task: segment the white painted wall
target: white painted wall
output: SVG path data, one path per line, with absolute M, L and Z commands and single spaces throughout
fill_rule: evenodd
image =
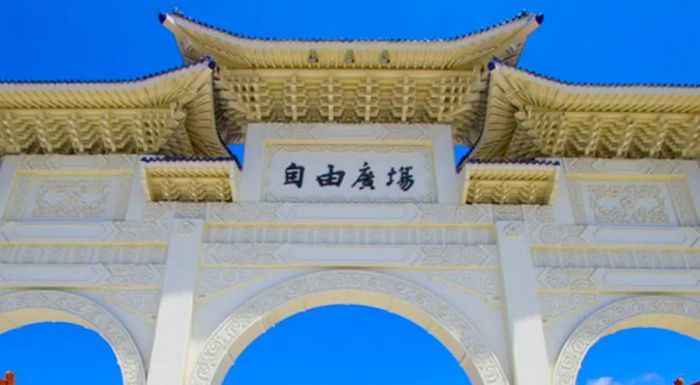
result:
M 591 342 L 617 328 L 659 322 L 663 326 L 682 330 L 700 319 L 694 304 L 700 303 L 700 229 L 698 225 L 700 178 L 696 161 L 563 159 L 553 206 L 460 205 L 464 181 L 455 171 L 449 126 L 423 125 L 252 124 L 248 129 L 245 169 L 235 176 L 237 203 L 147 203 L 141 179 L 138 156 L 5 156 L 0 173 L 0 290 L 5 296 L 20 292 L 42 305 L 33 289 L 72 293 L 104 308 L 127 332 L 136 348 L 127 358 L 142 363 L 149 377 L 132 376 L 124 382 L 137 385 L 207 384 L 220 378 L 222 367 L 238 353 L 246 343 L 279 319 L 309 306 L 338 302 L 358 302 L 386 308 L 424 325 L 457 356 L 475 384 L 573 385 L 579 359 L 589 346 L 572 344 L 580 325 L 603 319 L 608 309 L 622 309 L 620 319 L 612 318 L 585 341 Z M 421 162 L 434 194 L 383 192 L 376 203 L 356 190 L 339 190 L 331 202 L 317 202 L 318 191 L 310 190 L 308 195 L 285 195 L 279 185 L 265 184 L 266 167 L 270 148 L 307 145 L 308 150 L 294 155 L 312 163 L 317 148 L 334 148 L 340 161 L 352 154 L 368 154 L 377 169 L 390 167 L 399 159 Z M 417 149 L 413 154 L 393 156 L 396 147 Z M 10 313 L 9 301 L 0 296 L 0 314 Z

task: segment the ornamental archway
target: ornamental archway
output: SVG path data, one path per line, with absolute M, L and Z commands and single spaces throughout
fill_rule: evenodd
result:
M 486 344 L 481 335 L 462 315 L 448 304 L 424 289 L 402 279 L 381 273 L 350 270 L 335 270 L 308 274 L 288 281 L 271 288 L 249 301 L 224 320 L 205 343 L 190 376 L 189 385 L 219 385 L 229 368 L 246 346 L 273 324 L 293 314 L 310 308 L 337 303 L 366 305 L 388 310 L 412 321 L 429 331 L 454 355 L 474 385 L 505 385 L 509 383 L 503 370 L 495 355 Z
M 605 336 L 620 330 L 638 327 L 655 327 L 673 330 L 700 340 L 700 303 L 686 298 L 666 296 L 645 296 L 625 299 L 613 303 L 599 310 L 587 318 L 578 326 L 567 340 L 560 352 L 555 365 L 553 375 L 553 385 L 575 385 L 580 367 L 587 352 L 598 340 Z
M 31 290 L 7 294 L 0 296 L 0 333 L 21 326 L 34 323 L 48 321 L 58 321 L 71 323 L 83 326 L 96 332 L 110 345 L 116 357 L 121 371 L 123 385 L 145 385 L 146 381 L 145 372 L 142 359 L 132 337 L 124 327 L 110 312 L 91 300 L 78 295 L 59 291 L 37 291 Z

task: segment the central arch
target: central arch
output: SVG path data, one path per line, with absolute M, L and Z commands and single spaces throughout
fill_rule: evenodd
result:
M 107 341 L 114 352 L 121 370 L 123 385 L 146 385 L 145 372 L 142 359 L 134 341 L 123 325 L 107 310 L 98 304 L 82 296 L 61 291 L 39 290 L 27 290 L 0 295 L 0 333 L 24 325 L 46 321 L 62 321 L 83 326 L 96 332 Z
M 337 303 L 351 303 L 371 306 L 391 311 L 416 323 L 432 333 L 457 359 L 474 385 L 508 385 L 508 380 L 494 353 L 489 348 L 479 332 L 454 308 L 428 291 L 400 278 L 381 273 L 353 270 L 333 270 L 308 274 L 280 284 L 265 291 L 242 306 L 221 323 L 211 336 L 207 339 L 190 376 L 189 385 L 217 385 L 221 383 L 227 370 L 246 346 L 273 324 L 293 314 L 310 308 Z
M 646 296 L 624 299 L 613 303 L 599 310 L 583 321 L 574 331 L 561 349 L 554 368 L 553 385 L 575 385 L 580 367 L 587 352 L 598 340 L 607 335 L 619 330 L 637 327 L 655 327 L 672 330 L 685 334 L 700 340 L 700 303 L 686 298 L 667 296 Z

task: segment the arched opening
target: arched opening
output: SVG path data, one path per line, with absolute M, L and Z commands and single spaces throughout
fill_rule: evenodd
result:
M 10 369 L 14 372 L 18 383 L 24 385 L 92 385 L 96 383 L 103 385 L 121 385 L 123 381 L 120 368 L 115 355 L 108 343 L 97 333 L 80 325 L 64 322 L 41 322 L 18 327 L 0 334 L 0 363 L 2 363 L 2 371 Z
M 343 304 L 365 305 L 387 310 L 413 322 L 434 336 L 452 354 L 474 385 L 505 385 L 509 383 L 497 357 L 481 334 L 459 312 L 439 298 L 419 286 L 392 275 L 361 270 L 326 270 L 299 276 L 267 289 L 238 308 L 222 322 L 205 341 L 191 370 L 188 384 L 193 385 L 222 385 L 225 374 L 246 347 L 261 334 L 280 321 L 302 311 L 326 305 Z
M 326 305 L 295 314 L 279 322 L 248 345 L 231 367 L 223 381 L 223 385 L 247 385 L 267 383 L 339 384 L 401 384 L 405 385 L 435 383 L 446 385 L 470 385 L 468 377 L 450 351 L 424 329 L 403 317 L 378 308 L 359 305 Z
M 683 374 L 682 369 L 673 372 L 656 373 L 652 370 L 633 375 L 625 375 L 623 371 L 621 377 L 631 377 L 618 379 L 612 375 L 591 374 L 590 369 L 583 370 L 584 360 L 597 355 L 596 344 L 601 343 L 603 347 L 611 343 L 626 344 L 617 351 L 609 351 L 596 360 L 606 360 L 611 373 L 622 365 L 645 364 L 641 361 L 645 352 L 649 353 L 648 361 L 661 360 L 662 353 L 659 339 L 684 339 L 686 343 L 694 341 L 695 352 L 700 351 L 700 302 L 688 298 L 668 296 L 642 296 L 624 299 L 608 305 L 597 311 L 587 318 L 575 329 L 561 349 L 554 368 L 553 384 L 560 385 L 650 385 L 671 384 L 676 375 L 688 376 L 690 381 L 694 381 L 697 364 L 697 352 L 690 357 L 671 355 L 669 359 L 680 359 L 677 365 L 694 370 Z M 656 338 L 651 338 L 649 344 L 640 338 L 642 333 L 648 337 L 650 333 L 658 333 Z M 590 358 L 594 363 L 597 358 Z M 630 336 L 638 338 L 629 340 Z
M 29 290 L 8 293 L 0 296 L 0 334 L 6 333 L 16 329 L 46 322 L 58 322 L 81 326 L 94 332 L 106 343 L 115 357 L 120 370 L 121 384 L 126 385 L 146 385 L 145 372 L 142 359 L 133 339 L 124 326 L 107 310 L 95 302 L 83 296 L 63 291 L 41 290 Z M 58 384 L 65 379 L 51 379 L 47 381 L 42 381 L 41 384 Z M 6 368 L 17 371 L 17 383 L 25 384 L 16 368 Z M 86 356 L 82 366 L 89 365 L 90 356 Z M 74 385 L 74 381 L 69 376 L 64 383 Z M 3 349 L 12 355 L 12 349 L 2 345 Z M 70 369 L 78 371 L 84 369 L 79 367 Z
M 578 374 L 577 385 L 624 385 L 628 384 L 641 385 L 662 385 L 671 384 L 675 378 L 682 377 L 686 379 L 688 384 L 691 381 L 700 380 L 700 366 L 697 361 L 700 356 L 700 340 L 672 330 L 653 327 L 635 327 L 626 329 L 604 336 L 589 349 L 584 358 Z

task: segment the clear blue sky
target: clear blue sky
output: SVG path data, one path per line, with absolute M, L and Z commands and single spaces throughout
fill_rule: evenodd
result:
M 55 1 L 0 0 L 0 35 L 2 39 L 0 79 L 79 79 L 83 80 L 131 78 L 182 64 L 172 36 L 157 22 L 156 13 L 179 7 L 186 15 L 241 33 L 260 36 L 373 38 L 380 37 L 448 37 L 496 23 L 524 9 L 545 14 L 545 23 L 531 35 L 519 65 L 563 80 L 601 82 L 700 83 L 700 59 L 698 23 L 700 1 L 541 0 L 459 1 L 358 0 L 352 1 L 263 1 L 259 0 L 207 1 L 124 0 L 120 1 L 73 0 Z M 466 379 L 456 363 L 440 344 L 411 322 L 379 310 L 361 307 L 334 306 L 314 310 L 291 317 L 258 339 L 244 352 L 225 384 L 365 384 L 375 380 L 377 384 L 466 384 Z M 69 324 L 42 324 L 16 329 L 0 336 L 0 369 L 6 367 L 16 369 L 20 385 L 93 385 L 96 377 L 105 385 L 120 384 L 111 350 L 96 334 Z M 666 331 L 651 329 L 624 331 L 604 339 L 590 352 L 579 377 L 579 385 L 669 385 L 677 374 L 700 380 L 700 342 Z M 293 350 L 299 341 L 307 341 L 302 350 Z M 436 370 L 441 374 L 438 382 L 433 376 Z M 271 357 L 277 358 L 270 368 Z

